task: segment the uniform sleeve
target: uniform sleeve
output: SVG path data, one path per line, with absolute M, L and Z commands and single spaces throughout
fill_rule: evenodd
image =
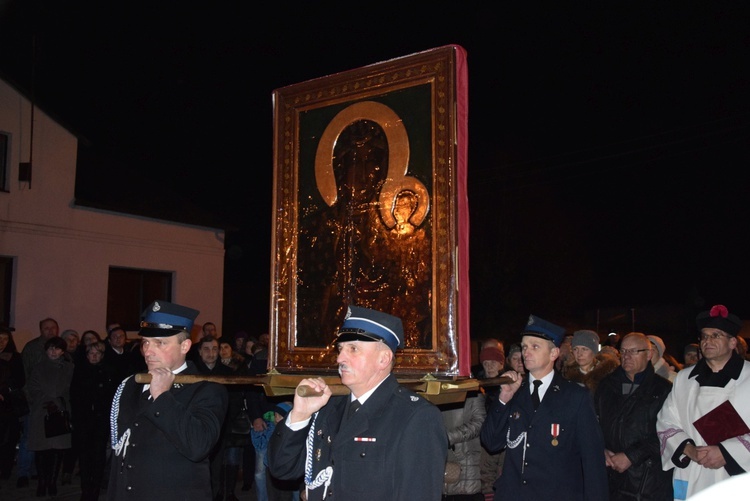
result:
M 447 435 L 439 409 L 434 404 L 430 403 L 422 406 L 402 424 L 403 428 L 401 449 L 404 453 L 399 456 L 400 464 L 397 469 L 399 473 L 395 479 L 402 484 L 396 486 L 396 491 L 400 493 L 398 498 L 412 500 L 417 499 L 434 500 L 441 499 L 444 482 L 444 475 L 447 456 L 448 442 Z
M 297 479 L 304 476 L 305 470 L 306 453 L 305 444 L 309 430 L 310 424 L 302 429 L 295 431 L 288 426 L 282 421 L 275 428 L 268 445 L 268 466 L 270 471 L 273 476 L 281 480 L 290 480 Z
M 505 405 L 496 397 L 491 400 L 486 417 L 481 429 L 480 438 L 482 445 L 488 452 L 492 454 L 500 451 L 506 447 L 507 429 L 509 422 L 510 407 L 513 402 L 513 398 Z
M 171 392 L 164 392 L 153 403 L 145 415 L 158 429 L 164 433 L 180 453 L 192 461 L 200 461 L 206 458 L 220 438 L 222 426 L 228 407 L 228 394 L 226 388 L 222 385 L 214 383 L 202 382 L 197 390 L 187 405 L 175 399 Z

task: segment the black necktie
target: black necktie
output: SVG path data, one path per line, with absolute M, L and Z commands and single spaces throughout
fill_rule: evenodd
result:
M 356 399 L 349 403 L 347 416 L 348 418 L 352 417 L 357 410 L 361 405 L 360 401 Z
M 534 409 L 536 410 L 538 407 L 540 403 L 539 391 L 539 387 L 543 384 L 541 380 L 533 380 L 534 388 L 531 396 Z

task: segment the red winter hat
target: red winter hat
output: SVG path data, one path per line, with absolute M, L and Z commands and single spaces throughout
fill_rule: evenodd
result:
M 503 352 L 497 348 L 493 347 L 486 347 L 480 351 L 479 358 L 481 363 L 487 360 L 493 360 L 498 361 L 503 366 L 505 362 L 505 357 Z

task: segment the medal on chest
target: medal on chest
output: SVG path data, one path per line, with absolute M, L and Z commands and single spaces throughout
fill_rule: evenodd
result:
M 560 432 L 559 424 L 555 423 L 551 423 L 551 430 L 552 440 L 551 442 L 552 446 L 557 446 L 559 442 L 558 443 L 559 430 Z

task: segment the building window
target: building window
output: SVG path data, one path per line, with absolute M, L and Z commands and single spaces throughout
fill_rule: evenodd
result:
M 110 267 L 109 272 L 107 308 L 107 325 L 118 323 L 128 331 L 138 331 L 142 312 L 150 303 L 156 300 L 162 300 L 171 301 L 173 277 L 171 273 L 148 270 L 114 267 Z
M 9 134 L 0 132 L 0 191 L 9 191 L 9 154 L 10 138 Z
M 13 278 L 13 258 L 10 257 L 0 256 L 0 324 L 12 327 L 10 317 L 11 297 Z

